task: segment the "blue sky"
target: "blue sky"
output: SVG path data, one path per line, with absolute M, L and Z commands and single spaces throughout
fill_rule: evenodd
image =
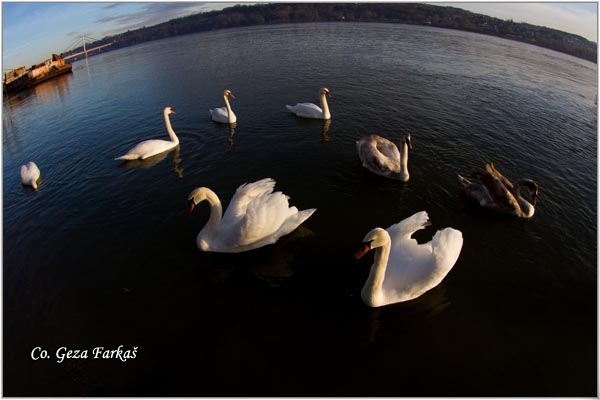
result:
M 32 65 L 41 62 L 50 57 L 52 53 L 59 53 L 69 49 L 83 34 L 96 39 L 133 29 L 156 24 L 170 19 L 226 7 L 237 3 L 171 2 L 105 2 L 101 3 L 83 2 L 2 2 L 2 66 L 3 70 Z M 580 35 L 597 43 L 597 3 L 591 2 L 586 3 L 572 2 L 563 3 L 551 2 L 534 3 L 516 2 L 507 3 L 487 2 L 470 3 L 460 2 L 432 3 L 433 4 L 457 7 L 503 19 L 512 19 L 516 22 L 525 22 L 557 29 Z

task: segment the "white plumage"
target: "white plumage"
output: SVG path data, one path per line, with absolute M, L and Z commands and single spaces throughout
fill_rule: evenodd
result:
M 236 123 L 237 118 L 230 105 L 228 98 L 236 99 L 235 98 L 234 94 L 228 89 L 224 91 L 223 97 L 225 103 L 225 107 L 215 108 L 209 110 L 212 120 L 216 122 L 222 123 L 226 123 L 231 124 Z
M 166 107 L 163 111 L 164 120 L 170 139 L 169 141 L 156 139 L 147 140 L 139 143 L 132 148 L 125 154 L 119 157 L 115 158 L 115 160 L 126 160 L 145 159 L 172 149 L 176 147 L 179 143 L 179 140 L 172 128 L 169 117 L 170 114 L 175 114 L 175 111 L 170 107 Z
M 188 204 L 190 213 L 196 205 L 205 200 L 209 202 L 211 208 L 209 220 L 197 237 L 197 244 L 200 250 L 211 252 L 224 252 L 231 253 L 247 251 L 274 243 L 281 237 L 290 233 L 313 214 L 316 208 L 300 211 L 295 207 L 289 207 L 288 197 L 280 192 L 272 193 L 276 182 L 268 177 L 257 182 L 241 185 L 236 192 L 223 216 L 222 211 L 222 205 L 217 195 L 211 190 L 205 187 L 196 188 L 188 197 Z
M 411 237 L 413 233 L 429 225 L 428 215 L 425 211 L 421 211 L 384 230 L 380 228 L 373 229 L 365 236 L 361 250 L 354 256 L 358 259 L 370 250 L 375 249 L 375 260 L 371 268 L 369 276 L 361 292 L 361 298 L 369 307 L 377 307 L 410 300 L 418 297 L 439 284 L 452 268 L 458 259 L 463 243 L 462 233 L 456 229 L 448 228 L 437 231 L 432 240 L 421 245 Z
M 324 88 L 320 88 L 319 93 L 321 107 L 318 106 L 312 103 L 298 103 L 294 106 L 286 105 L 286 108 L 297 116 L 307 118 L 316 119 L 320 119 L 329 120 L 331 117 L 326 97 L 328 96 L 331 97 L 330 89 Z
M 20 176 L 22 184 L 30 186 L 37 190 L 38 187 L 37 182 L 39 179 L 41 174 L 39 168 L 32 160 L 25 165 L 20 166 Z

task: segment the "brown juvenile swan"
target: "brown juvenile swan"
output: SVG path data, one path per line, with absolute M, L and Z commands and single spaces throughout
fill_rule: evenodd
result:
M 377 135 L 373 135 L 362 137 L 356 142 L 358 155 L 362 163 L 363 167 L 376 174 L 392 179 L 399 180 L 406 183 L 409 179 L 408 164 L 408 156 L 409 150 L 412 150 L 410 133 L 403 137 L 402 144 L 402 152 L 400 152 L 395 144 L 387 139 Z
M 480 170 L 474 172 L 472 181 L 460 175 L 457 176 L 464 187 L 464 193 L 470 198 L 478 202 L 480 206 L 491 209 L 498 212 L 521 218 L 529 218 L 533 217 L 538 194 L 538 184 L 534 180 L 528 179 L 523 179 L 519 180 L 513 184 L 509 180 L 496 170 L 493 164 L 487 163 L 484 171 Z M 521 196 L 521 188 L 526 188 L 531 196 L 531 203 Z

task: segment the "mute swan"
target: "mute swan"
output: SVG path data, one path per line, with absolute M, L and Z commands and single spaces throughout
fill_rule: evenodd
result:
M 475 171 L 473 175 L 474 181 L 469 180 L 458 174 L 459 181 L 463 184 L 465 194 L 470 198 L 476 201 L 480 206 L 491 209 L 498 212 L 521 218 L 530 218 L 534 216 L 538 193 L 538 184 L 534 180 L 528 179 L 523 179 L 519 180 L 513 185 L 509 180 L 496 170 L 492 163 L 485 165 L 485 171 Z M 521 190 L 522 186 L 526 188 L 531 196 L 531 203 L 521 196 Z
M 179 140 L 172 128 L 169 118 L 169 114 L 175 114 L 175 111 L 170 107 L 166 107 L 163 111 L 164 118 L 166 127 L 171 140 L 169 141 L 156 139 L 146 140 L 137 144 L 125 154 L 119 157 L 115 158 L 115 160 L 130 160 L 141 159 L 143 160 L 153 156 L 172 149 L 179 144 Z
M 205 200 L 209 202 L 211 208 L 209 220 L 197 237 L 197 244 L 200 250 L 210 252 L 218 252 L 233 253 L 251 250 L 274 243 L 281 237 L 291 232 L 312 215 L 316 209 L 309 209 L 300 211 L 295 207 L 289 207 L 288 197 L 280 192 L 272 193 L 276 182 L 269 177 L 255 182 L 239 186 L 223 216 L 221 203 L 217 195 L 211 190 L 205 187 L 195 188 L 188 197 L 188 210 L 190 214 L 196 205 Z
M 213 121 L 221 123 L 227 123 L 231 124 L 236 122 L 237 120 L 236 116 L 231 108 L 228 97 L 235 99 L 234 94 L 228 89 L 224 91 L 223 97 L 225 103 L 225 107 L 216 108 L 209 110 Z
M 286 105 L 286 108 L 297 116 L 306 118 L 319 119 L 323 119 L 327 120 L 331 118 L 326 96 L 332 97 L 328 88 L 322 88 L 319 90 L 319 94 L 321 105 L 320 107 L 312 103 L 298 103 L 294 106 Z
M 33 187 L 36 191 L 38 187 L 37 182 L 40 177 L 40 171 L 36 164 L 32 160 L 25 165 L 20 166 L 20 173 L 21 181 L 23 185 L 28 185 Z
M 372 135 L 363 137 L 357 141 L 357 149 L 359 157 L 362 162 L 363 167 L 376 174 L 392 179 L 399 180 L 406 183 L 409 179 L 408 164 L 408 151 L 412 150 L 410 134 L 406 134 L 402 141 L 402 153 L 399 152 L 397 146 L 392 142 L 384 138 L 377 135 Z
M 425 211 L 421 211 L 384 230 L 380 228 L 373 229 L 364 237 L 362 249 L 354 256 L 358 259 L 372 249 L 376 249 L 374 262 L 371 267 L 369 276 L 361 292 L 361 297 L 364 303 L 371 307 L 377 307 L 410 300 L 420 296 L 440 283 L 457 261 L 462 247 L 463 241 L 462 233 L 452 228 L 447 228 L 437 231 L 432 240 L 423 244 L 418 244 L 416 240 L 410 237 L 413 233 L 429 225 L 428 215 Z

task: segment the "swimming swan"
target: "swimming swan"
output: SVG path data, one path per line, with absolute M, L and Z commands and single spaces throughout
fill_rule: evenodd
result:
M 289 207 L 288 197 L 280 192 L 272 193 L 276 182 L 269 177 L 256 182 L 242 185 L 237 189 L 222 217 L 222 205 L 216 194 L 211 190 L 205 187 L 197 188 L 191 192 L 188 198 L 188 210 L 191 214 L 194 207 L 202 201 L 207 200 L 211 209 L 208 221 L 197 237 L 197 246 L 201 251 L 233 253 L 251 250 L 274 243 L 281 237 L 290 233 L 313 214 L 316 208 L 300 211 L 295 207 Z
M 40 177 L 40 171 L 36 164 L 32 160 L 25 165 L 20 166 L 20 176 L 22 184 L 25 185 L 32 186 L 36 191 L 38 187 L 37 182 Z
M 538 184 L 534 180 L 528 179 L 523 179 L 519 180 L 513 185 L 509 180 L 496 170 L 493 164 L 487 163 L 484 171 L 479 170 L 474 172 L 472 181 L 460 175 L 458 177 L 464 188 L 464 193 L 470 198 L 474 200 L 481 206 L 502 213 L 521 218 L 530 218 L 534 216 L 538 193 Z M 521 190 L 522 186 L 526 188 L 531 196 L 531 203 L 521 196 Z
M 418 244 L 416 240 L 410 237 L 413 233 L 429 225 L 428 215 L 425 211 L 421 211 L 384 230 L 380 228 L 373 229 L 364 237 L 362 249 L 354 256 L 357 260 L 370 250 L 375 249 L 375 260 L 371 267 L 368 279 L 362 289 L 361 296 L 364 303 L 371 307 L 378 307 L 414 299 L 438 285 L 453 267 L 459 256 L 463 243 L 462 233 L 456 229 L 448 228 L 437 231 L 430 242 Z
M 234 94 L 228 89 L 224 91 L 223 99 L 224 97 L 225 107 L 215 108 L 209 110 L 213 121 L 221 123 L 227 123 L 231 124 L 236 122 L 237 120 L 236 116 L 231 108 L 228 98 L 236 99 L 235 98 Z
M 392 179 L 399 180 L 406 183 L 409 179 L 408 165 L 408 151 L 412 150 L 410 134 L 406 134 L 402 141 L 402 153 L 400 153 L 396 145 L 392 142 L 384 138 L 377 135 L 372 135 L 363 137 L 356 142 L 358 154 L 363 166 L 370 171 L 376 174 Z
M 172 128 L 169 118 L 169 114 L 175 114 L 175 111 L 170 107 L 166 107 L 163 111 L 164 118 L 166 127 L 171 140 L 171 141 L 155 139 L 147 140 L 139 143 L 132 148 L 125 154 L 115 159 L 116 160 L 130 160 L 141 159 L 143 160 L 153 156 L 172 149 L 179 144 L 179 140 Z
M 286 105 L 286 108 L 297 116 L 307 118 L 318 119 L 322 119 L 326 120 L 331 119 L 331 117 L 326 97 L 327 96 L 331 97 L 330 89 L 324 88 L 319 89 L 319 94 L 321 105 L 320 107 L 312 103 L 298 103 L 294 106 Z

